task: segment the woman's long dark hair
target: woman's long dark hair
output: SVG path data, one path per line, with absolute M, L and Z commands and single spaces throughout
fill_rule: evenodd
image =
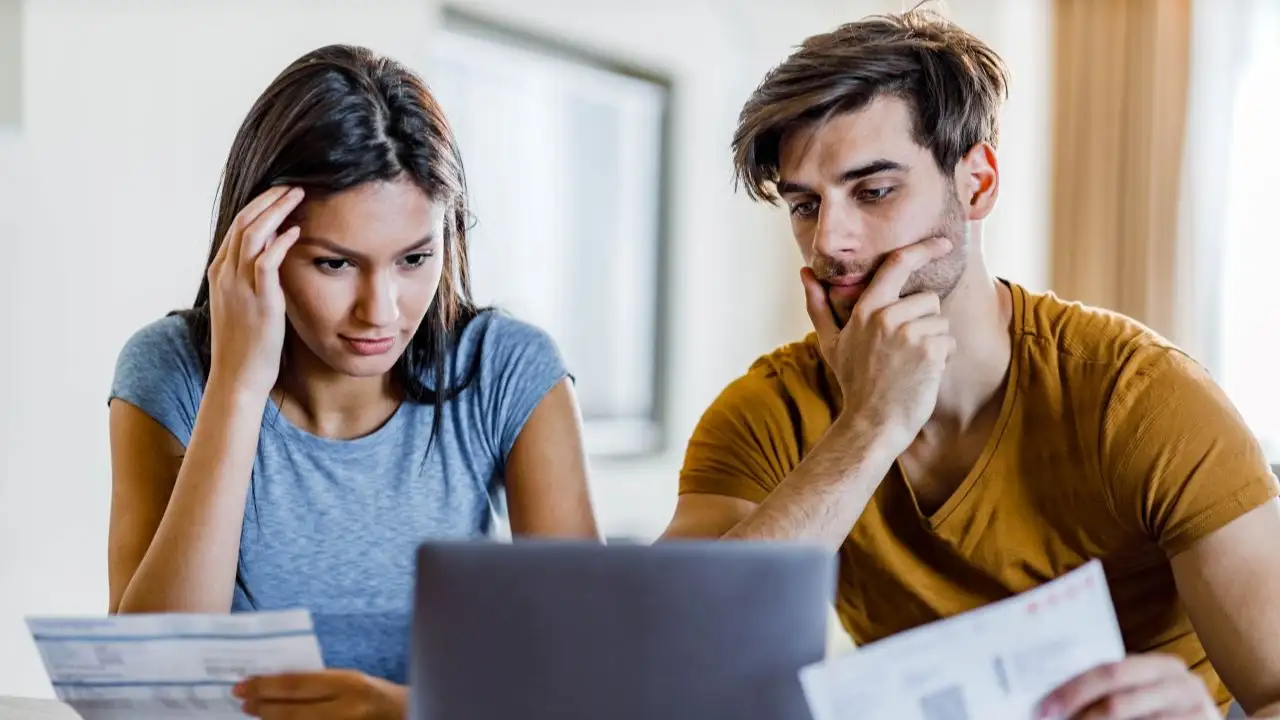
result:
M 440 283 L 427 315 L 391 372 L 410 402 L 435 405 L 428 453 L 437 435 L 444 404 L 469 384 L 475 372 L 474 362 L 462 377 L 453 377 L 450 360 L 458 333 L 480 312 L 472 302 L 468 272 L 466 233 L 469 215 L 464 171 L 455 138 L 442 110 L 420 77 L 401 64 L 360 47 L 332 44 L 303 55 L 276 77 L 253 105 L 235 137 L 221 179 L 206 273 L 190 310 L 182 311 L 206 379 L 211 365 L 210 290 L 207 271 L 237 213 L 258 195 L 275 185 L 302 186 L 310 199 L 341 192 L 365 183 L 406 178 L 418 185 L 432 200 L 448 205 L 443 241 L 443 269 Z M 238 571 L 237 584 L 249 596 Z

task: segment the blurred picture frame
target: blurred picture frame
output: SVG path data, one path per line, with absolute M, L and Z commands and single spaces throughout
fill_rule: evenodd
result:
M 506 311 L 547 331 L 557 344 L 573 377 L 584 420 L 586 451 L 593 456 L 642 456 L 660 452 L 665 447 L 663 414 L 667 201 L 672 82 L 660 75 L 450 8 L 433 38 L 426 78 L 456 132 L 465 168 L 474 222 L 468 236 L 472 285 L 476 302 Z

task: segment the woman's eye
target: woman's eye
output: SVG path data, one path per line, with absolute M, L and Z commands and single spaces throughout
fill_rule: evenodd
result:
M 433 252 L 427 251 L 423 252 L 415 253 L 405 256 L 403 261 L 406 266 L 412 268 L 420 267 L 426 263 L 429 258 L 433 256 Z
M 314 261 L 316 266 L 322 270 L 330 272 L 336 272 L 341 270 L 350 265 L 348 260 L 340 258 L 319 258 Z
M 868 202 L 877 202 L 884 199 L 893 192 L 894 189 L 891 185 L 886 187 L 863 189 L 858 192 L 859 199 Z

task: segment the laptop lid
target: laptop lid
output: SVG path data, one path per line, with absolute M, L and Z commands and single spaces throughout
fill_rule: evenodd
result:
M 835 559 L 829 552 L 810 546 L 737 542 L 676 542 L 645 546 L 616 546 L 554 541 L 523 541 L 516 543 L 425 543 L 418 553 L 411 672 L 411 720 L 576 720 L 704 720 L 723 717 L 738 720 L 798 720 L 810 717 L 797 676 L 801 666 L 823 659 L 830 606 L 835 591 Z

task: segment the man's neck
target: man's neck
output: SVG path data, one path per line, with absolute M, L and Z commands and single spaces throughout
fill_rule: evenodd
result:
M 974 262 L 956 288 L 943 303 L 942 312 L 950 320 L 950 332 L 956 340 L 957 348 L 946 368 L 940 390 L 937 405 L 928 425 L 949 434 L 964 432 L 997 396 L 1001 396 L 1006 385 L 1012 350 L 1010 327 L 1013 311 L 1012 292 L 1008 287 L 991 276 L 980 262 Z

